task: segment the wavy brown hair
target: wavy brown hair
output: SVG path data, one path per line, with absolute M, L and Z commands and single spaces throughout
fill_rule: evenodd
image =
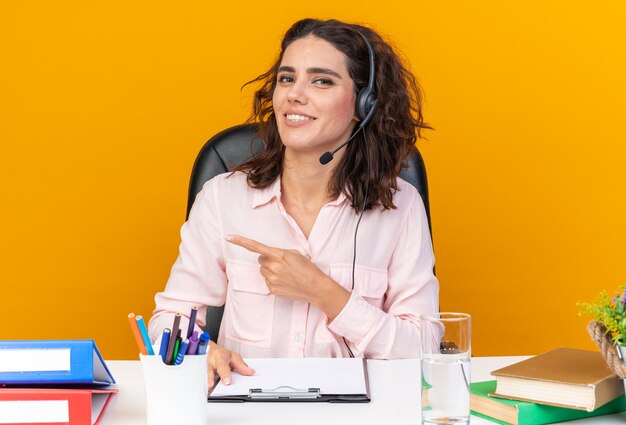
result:
M 248 161 L 238 166 L 236 170 L 246 172 L 249 186 L 256 188 L 268 188 L 283 172 L 284 146 L 279 135 L 272 104 L 272 98 L 277 82 L 277 73 L 285 51 L 292 42 L 310 35 L 323 39 L 330 43 L 346 56 L 348 72 L 354 82 L 356 94 L 367 85 L 369 76 L 369 54 L 363 36 L 368 40 L 374 51 L 376 72 L 375 89 L 378 101 L 377 108 L 367 126 L 347 145 L 347 150 L 334 170 L 329 183 L 329 193 L 333 198 L 344 192 L 357 213 L 365 206 L 365 210 L 379 205 L 384 209 L 394 208 L 393 195 L 397 188 L 396 180 L 410 152 L 414 149 L 417 138 L 421 137 L 421 130 L 430 127 L 423 122 L 421 90 L 413 74 L 404 66 L 392 47 L 374 31 L 366 27 L 333 20 L 304 19 L 295 23 L 286 33 L 282 41 L 280 55 L 270 69 L 244 85 L 261 82 L 261 87 L 255 92 L 252 112 L 247 122 L 259 122 L 259 136 L 265 141 L 265 149 Z M 364 193 L 368 178 L 369 182 L 368 194 Z

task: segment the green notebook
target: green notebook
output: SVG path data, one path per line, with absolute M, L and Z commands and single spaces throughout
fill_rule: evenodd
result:
M 538 404 L 530 402 L 518 401 L 491 397 L 487 394 L 495 392 L 496 386 L 496 380 L 491 381 L 477 382 L 471 384 L 471 399 L 470 403 L 472 414 L 502 424 L 525 425 L 540 425 L 609 414 L 626 411 L 626 397 L 621 395 L 610 402 L 591 412 Z

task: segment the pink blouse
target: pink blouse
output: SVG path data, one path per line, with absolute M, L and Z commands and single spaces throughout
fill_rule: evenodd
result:
M 256 240 L 266 245 L 286 249 L 294 249 L 310 257 L 316 266 L 349 291 L 352 287 L 352 264 L 354 231 L 358 218 L 344 194 L 321 208 L 308 240 L 282 205 L 280 179 L 264 190 L 249 188 L 244 173 L 218 175 L 206 183 L 196 199 L 187 222 L 182 226 L 180 251 L 164 291 L 155 295 L 156 308 L 149 324 L 150 335 L 154 342 L 166 327 L 171 327 L 175 311 L 188 315 L 192 306 L 199 306 L 197 324 L 205 325 L 206 305 L 226 305 L 217 343 L 246 357 L 347 357 L 348 352 L 342 337 L 347 340 L 355 356 L 382 359 L 420 357 L 420 333 L 419 314 L 438 312 L 438 282 L 433 273 L 434 259 L 427 219 L 421 197 L 413 186 L 399 178 L 394 199 L 395 209 L 385 211 L 378 209 L 365 212 L 358 231 L 356 268 L 354 278 L 354 289 L 347 304 L 331 323 L 324 313 L 309 303 L 287 299 L 270 293 L 259 271 L 258 255 L 225 241 L 225 235 L 235 234 Z M 188 329 L 184 318 L 180 328 Z

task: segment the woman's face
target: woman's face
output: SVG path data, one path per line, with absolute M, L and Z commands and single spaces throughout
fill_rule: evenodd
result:
M 310 152 L 318 155 L 337 147 L 349 137 L 356 123 L 354 83 L 348 73 L 346 56 L 327 41 L 311 35 L 292 42 L 285 51 L 278 71 L 276 87 L 273 96 L 273 107 L 281 140 L 286 147 L 295 151 Z

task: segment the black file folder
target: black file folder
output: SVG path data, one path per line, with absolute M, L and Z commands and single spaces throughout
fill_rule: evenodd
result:
M 232 385 L 228 386 L 218 383 L 212 390 L 208 398 L 208 402 L 320 402 L 343 403 L 365 403 L 371 400 L 370 394 L 366 359 L 352 359 L 312 358 L 296 359 L 275 358 L 271 359 L 246 359 L 247 364 L 257 372 L 252 378 L 233 373 Z

